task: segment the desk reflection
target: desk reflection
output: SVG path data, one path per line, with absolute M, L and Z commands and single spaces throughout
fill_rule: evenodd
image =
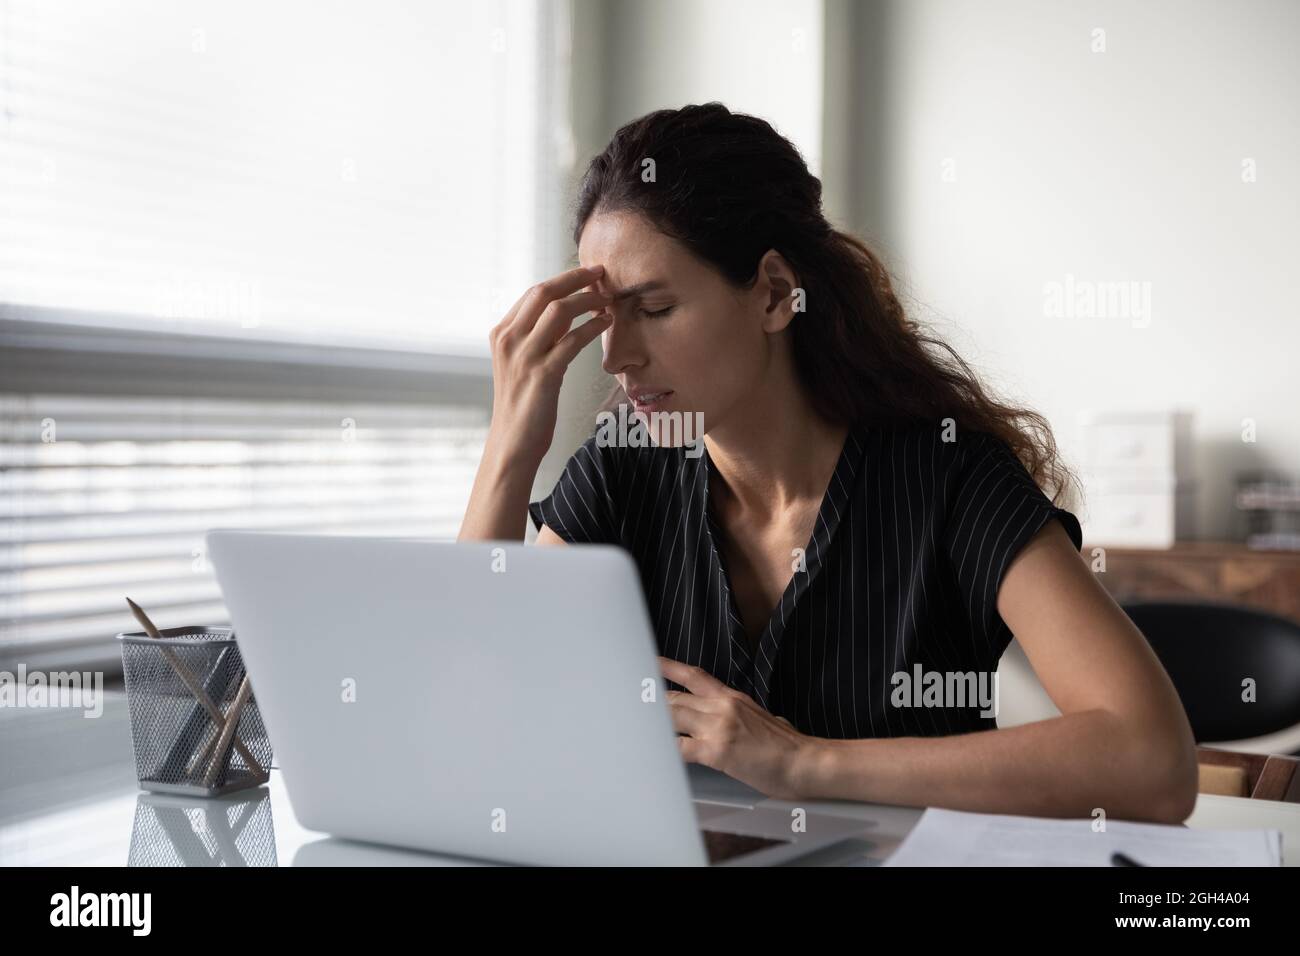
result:
M 274 867 L 278 865 L 269 787 L 264 786 L 210 799 L 153 793 L 141 793 L 137 800 L 127 866 L 134 867 L 183 866 Z

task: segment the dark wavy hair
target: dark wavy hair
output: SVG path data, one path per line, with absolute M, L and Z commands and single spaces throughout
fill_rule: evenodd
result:
M 766 121 L 715 102 L 654 111 L 621 127 L 584 173 L 576 200 L 573 231 L 575 245 L 592 214 L 627 211 L 641 214 L 662 233 L 677 240 L 738 288 L 752 288 L 761 256 L 774 248 L 789 262 L 805 292 L 806 311 L 796 314 L 791 330 L 793 356 L 801 383 L 818 413 L 831 422 L 846 424 L 937 424 L 951 417 L 958 428 L 989 433 L 1007 443 L 1039 486 L 1056 500 L 1068 494 L 1075 477 L 1062 463 L 1048 421 L 1039 413 L 1000 402 L 980 383 L 968 364 L 948 345 L 907 318 L 881 261 L 861 239 L 832 227 L 822 212 L 820 180 L 811 174 L 797 148 Z M 654 159 L 654 182 L 642 181 L 643 160 Z M 607 405 L 627 400 L 617 385 Z

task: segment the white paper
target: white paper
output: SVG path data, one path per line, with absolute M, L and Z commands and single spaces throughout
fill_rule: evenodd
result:
M 1233 830 L 1202 830 L 1176 826 L 1106 820 L 1104 831 L 1095 831 L 1092 819 L 1058 819 L 975 813 L 929 808 L 884 866 L 1112 866 L 1111 854 L 1118 851 L 1144 866 L 1281 866 L 1282 832 L 1275 829 Z

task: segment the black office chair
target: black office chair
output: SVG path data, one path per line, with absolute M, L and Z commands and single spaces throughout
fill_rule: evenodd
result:
M 1279 732 L 1300 725 L 1300 624 L 1272 614 L 1233 604 L 1192 601 L 1131 601 L 1121 605 L 1147 639 L 1168 672 L 1186 710 L 1196 741 L 1235 741 Z M 1254 679 L 1254 702 L 1243 701 L 1243 680 Z

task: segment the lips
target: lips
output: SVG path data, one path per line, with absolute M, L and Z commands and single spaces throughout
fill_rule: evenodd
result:
M 660 387 L 637 387 L 628 390 L 627 394 L 638 409 L 647 409 L 660 405 L 673 394 L 673 390 Z
M 666 389 L 655 386 L 648 388 L 644 385 L 639 385 L 634 388 L 627 389 L 628 398 L 632 399 L 632 405 L 639 411 L 658 411 L 673 394 L 673 389 Z

